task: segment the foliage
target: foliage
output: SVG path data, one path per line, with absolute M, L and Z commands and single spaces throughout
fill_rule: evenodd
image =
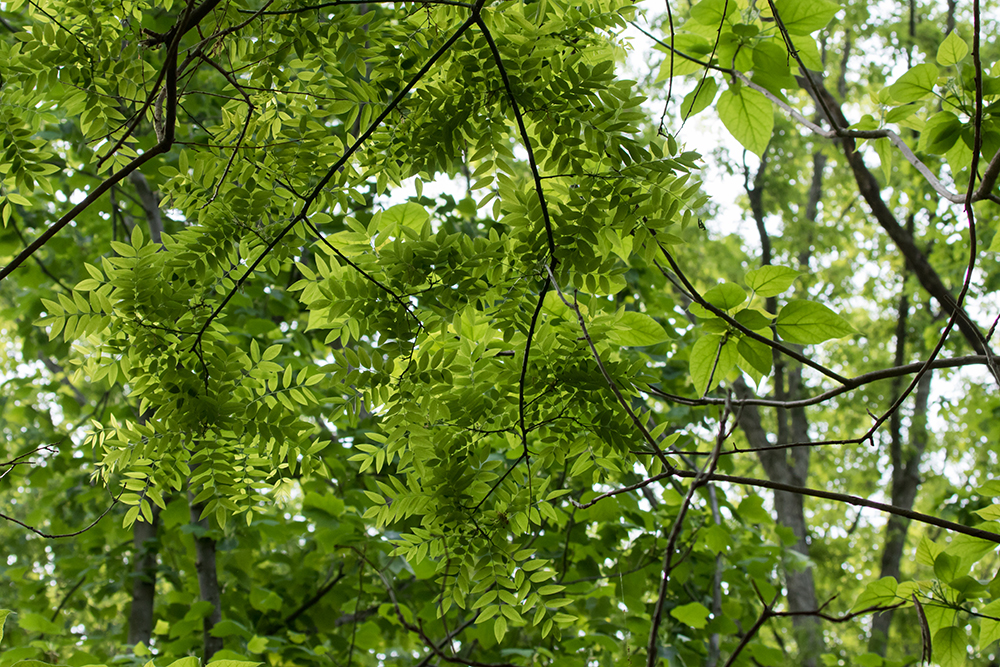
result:
M 929 418 L 930 379 L 973 364 L 997 373 L 979 317 L 990 318 L 994 268 L 976 233 L 994 246 L 1000 80 L 977 3 L 957 30 L 932 36 L 899 77 L 876 71 L 847 95 L 849 58 L 828 66 L 830 44 L 862 37 L 891 50 L 897 25 L 824 0 L 702 1 L 660 17 L 658 84 L 647 88 L 618 74 L 638 9 L 624 0 L 463 2 L 137 1 L 15 0 L 0 4 L 0 89 L 4 329 L 5 569 L 0 604 L 11 609 L 0 664 L 218 664 L 550 664 L 906 664 L 925 657 L 943 665 L 991 661 L 1000 630 L 995 544 L 1000 543 L 1000 488 L 994 479 L 995 377 L 955 374 Z M 713 208 L 699 174 L 703 157 L 682 145 L 688 117 L 707 113 L 754 157 L 742 159 L 747 211 L 760 231 L 753 241 L 701 230 Z M 868 645 L 866 622 L 895 609 L 892 646 Z M 916 561 L 882 577 L 894 529 Z M 840 108 L 849 100 L 864 113 L 849 127 Z M 836 96 L 825 89 L 824 70 L 845 89 Z M 667 108 L 658 130 L 650 101 Z M 924 486 L 906 485 L 923 462 Z M 915 22 L 905 57 L 918 52 Z M 863 164 L 875 154 L 879 178 Z

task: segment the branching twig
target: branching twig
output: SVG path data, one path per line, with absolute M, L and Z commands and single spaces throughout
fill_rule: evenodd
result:
M 673 567 L 672 562 L 677 541 L 683 527 L 683 523 L 696 491 L 705 484 L 714 473 L 723 444 L 731 433 L 727 426 L 731 406 L 726 405 L 723 410 L 719 422 L 719 427 L 712 454 L 702 470 L 691 474 L 694 480 L 688 489 L 671 529 L 664 554 L 662 573 L 658 594 L 651 620 L 650 634 L 647 645 L 647 667 L 655 667 L 658 661 L 658 630 L 661 623 L 667 597 L 667 590 Z
M 882 512 L 896 515 L 929 525 L 933 525 L 944 529 L 1000 544 L 1000 534 L 977 528 L 973 528 L 937 517 L 852 495 L 815 489 L 763 479 L 715 473 L 705 475 L 706 481 L 724 482 L 741 485 L 765 488 L 844 503 L 859 507 L 867 507 Z M 642 486 L 674 477 L 687 478 L 696 478 L 702 473 L 676 469 L 643 479 Z M 590 505 L 606 498 L 629 492 L 641 487 L 637 484 L 605 492 L 591 500 Z

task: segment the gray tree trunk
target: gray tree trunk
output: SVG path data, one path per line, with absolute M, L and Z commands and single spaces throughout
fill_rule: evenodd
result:
M 132 596 L 129 621 L 128 644 L 133 645 L 140 643 L 149 646 L 153 628 L 155 591 L 157 572 L 158 548 L 157 532 L 159 520 L 160 507 L 152 505 L 153 521 L 149 523 L 137 521 L 133 526 L 133 575 Z
M 214 654 L 223 648 L 223 638 L 211 636 L 211 630 L 221 619 L 221 598 L 217 574 L 216 549 L 216 541 L 204 533 L 195 535 L 196 568 L 201 600 L 212 603 L 213 611 L 203 620 L 203 633 L 204 647 L 203 664 L 208 662 Z M 208 519 L 200 519 L 204 506 L 200 504 L 190 503 L 190 517 L 191 523 L 201 527 L 206 533 L 210 528 Z

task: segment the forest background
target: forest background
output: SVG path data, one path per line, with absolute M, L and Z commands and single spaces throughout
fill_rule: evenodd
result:
M 0 665 L 301 665 L 815 665 L 996 664 L 1000 624 L 997 365 L 990 344 L 1000 312 L 997 278 L 1000 85 L 994 8 L 985 3 L 700 0 L 638 9 L 624 0 L 424 0 L 417 2 L 262 0 L 12 0 L 0 3 L 0 269 L 2 389 Z M 739 230 L 715 222 L 719 207 L 704 172 L 741 184 Z M 700 155 L 685 146 L 697 131 L 729 136 L 741 147 Z M 630 81 L 621 66 L 639 39 L 657 55 Z

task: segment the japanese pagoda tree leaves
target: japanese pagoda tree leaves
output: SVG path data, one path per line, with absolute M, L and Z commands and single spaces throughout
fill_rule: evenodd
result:
M 425 664 L 439 659 L 481 664 L 622 664 L 660 657 L 675 664 L 789 664 L 801 646 L 781 596 L 803 572 L 814 572 L 824 617 L 898 604 L 899 648 L 916 645 L 915 598 L 924 606 L 938 662 L 957 661 L 972 639 L 994 641 L 991 541 L 947 532 L 915 532 L 916 561 L 872 585 L 882 515 L 844 513 L 841 492 L 860 504 L 885 492 L 889 444 L 919 437 L 919 409 L 904 402 L 898 435 L 884 427 L 865 444 L 747 453 L 746 421 L 756 410 L 767 444 L 787 421 L 822 440 L 855 437 L 890 398 L 891 383 L 865 385 L 781 414 L 778 387 L 808 401 L 845 379 L 890 366 L 899 291 L 912 300 L 906 365 L 936 333 L 925 298 L 855 199 L 843 159 L 826 138 L 799 136 L 792 121 L 818 111 L 799 87 L 799 65 L 835 77 L 840 48 L 847 52 L 844 99 L 866 133 L 893 123 L 922 153 L 947 154 L 955 183 L 972 160 L 975 83 L 967 24 L 943 40 L 936 28 L 909 39 L 861 4 L 780 0 L 754 3 L 702 0 L 659 21 L 660 80 L 688 75 L 659 127 L 646 96 L 669 94 L 623 78 L 619 70 L 636 8 L 622 1 L 309 5 L 288 0 L 191 4 L 198 28 L 174 29 L 188 2 L 48 2 L 4 4 L 0 29 L 0 126 L 0 256 L 13 258 L 116 170 L 150 155 L 133 177 L 121 178 L 3 281 L 3 509 L 58 541 L 5 524 L 4 606 L 15 608 L 0 667 L 19 661 L 196 667 L 206 637 L 223 640 L 216 666 Z M 951 472 L 970 464 L 970 485 L 988 485 L 990 428 L 992 395 L 951 368 L 970 397 L 940 401 L 937 420 L 959 429 L 945 438 L 935 423 L 925 446 L 944 459 L 945 475 L 921 467 L 920 506 L 954 527 L 997 518 L 991 502 L 952 487 Z M 687 149 L 683 118 L 714 107 L 724 127 L 767 167 L 755 182 L 755 159 L 731 154 L 724 170 L 743 178 L 748 201 L 759 193 L 764 237 L 719 231 L 698 155 Z M 964 265 L 959 219 L 919 180 L 887 136 L 862 136 L 879 155 L 897 214 L 912 214 L 937 271 Z M 125 644 L 129 588 L 144 554 L 131 531 L 156 527 L 156 584 L 149 639 Z M 826 663 L 882 663 L 859 644 L 866 619 L 823 625 L 827 652 L 805 657 Z M 918 64 L 887 88 L 880 62 L 859 75 L 856 47 L 878 43 L 913 45 Z M 809 557 L 801 555 L 795 533 L 772 516 L 781 499 L 750 485 L 808 493 Z M 865 314 L 864 339 L 829 342 L 803 372 L 768 343 L 816 344 L 856 333 L 831 307 Z M 198 545 L 217 546 L 221 622 L 205 627 L 215 608 L 198 590 Z M 816 465 L 774 486 L 759 463 L 798 460 L 807 450 Z M 985 152 L 996 143 L 996 79 L 983 72 Z M 820 202 L 806 207 L 807 156 L 827 157 Z M 794 287 L 814 301 L 779 299 Z M 859 261 L 880 267 L 867 284 Z M 940 358 L 965 354 L 948 340 Z

